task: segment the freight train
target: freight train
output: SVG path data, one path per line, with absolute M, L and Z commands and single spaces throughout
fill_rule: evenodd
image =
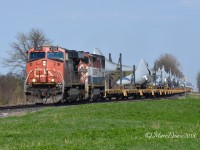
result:
M 144 67 L 146 63 L 142 62 L 135 71 L 132 67 L 122 65 L 121 60 L 118 64 L 106 59 L 98 49 L 94 54 L 87 52 L 74 50 L 70 50 L 56 46 L 43 46 L 30 49 L 27 53 L 28 57 L 28 61 L 26 65 L 26 78 L 24 88 L 25 93 L 27 101 L 35 103 L 54 103 L 70 101 L 88 100 L 103 99 L 108 98 L 110 99 L 114 97 L 119 98 L 119 97 L 126 98 L 133 96 L 137 96 L 135 97 L 146 95 L 156 96 L 157 95 L 168 94 L 183 93 L 191 90 L 191 88 L 172 88 L 163 89 L 153 88 L 148 85 L 153 85 L 153 79 L 150 84 L 151 74 L 150 70 Z M 147 86 L 140 86 L 145 88 L 141 89 L 135 86 L 138 80 L 138 84 Z M 130 81 L 129 85 L 125 84 L 125 79 Z M 158 79 L 156 77 L 155 81 Z

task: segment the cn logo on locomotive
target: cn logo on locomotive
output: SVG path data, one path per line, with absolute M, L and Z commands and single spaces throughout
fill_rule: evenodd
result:
M 38 68 L 34 70 L 34 77 L 39 77 L 37 78 L 41 77 L 45 77 L 47 74 L 48 71 L 48 75 L 52 77 L 54 76 L 51 72 L 51 71 L 44 69 Z M 39 73 L 42 72 L 43 72 L 43 74 Z

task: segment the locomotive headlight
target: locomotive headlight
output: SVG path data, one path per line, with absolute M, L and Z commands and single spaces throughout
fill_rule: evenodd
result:
M 32 79 L 32 82 L 36 82 L 36 79 Z
M 54 82 L 56 80 L 52 79 L 51 78 L 51 82 Z
M 46 62 L 47 61 L 43 60 L 43 66 L 46 66 Z

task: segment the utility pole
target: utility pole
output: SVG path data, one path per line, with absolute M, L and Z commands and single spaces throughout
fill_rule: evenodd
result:
M 156 87 L 156 73 L 157 63 L 155 61 L 154 68 L 154 83 Z
M 162 82 L 163 84 L 162 72 L 161 70 L 161 84 L 163 87 Z
M 120 85 L 122 88 L 122 54 L 120 53 L 119 63 L 120 65 Z
M 135 65 L 133 65 L 133 74 L 132 78 L 134 79 L 132 79 L 134 87 L 135 87 Z
M 108 80 L 109 84 L 109 89 L 111 89 L 112 85 L 111 86 L 112 79 L 111 78 L 111 74 L 109 74 L 109 82 Z M 109 52 L 109 61 L 112 62 L 111 52 L 110 54 Z
M 109 52 L 109 61 L 112 62 L 111 52 L 110 54 Z

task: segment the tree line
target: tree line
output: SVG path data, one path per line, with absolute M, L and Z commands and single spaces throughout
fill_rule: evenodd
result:
M 200 94 L 200 70 L 197 75 L 197 83 L 198 91 Z
M 15 41 L 10 44 L 10 46 L 12 50 L 12 52 L 7 52 L 9 53 L 8 58 L 5 58 L 1 59 L 3 65 L 10 68 L 11 70 L 9 74 L 5 75 L 0 75 L 0 104 L 18 103 L 22 103 L 25 102 L 25 99 L 23 91 L 23 84 L 26 77 L 25 72 L 26 68 L 26 64 L 28 60 L 27 55 L 27 51 L 31 48 L 40 46 L 51 45 L 53 41 L 49 40 L 42 30 L 37 28 L 33 28 L 27 33 L 21 33 L 23 32 L 18 33 L 16 37 L 15 36 Z M 154 69 L 162 68 L 163 64 L 165 67 L 165 69 L 167 73 L 171 72 L 173 76 L 174 75 L 175 75 L 180 78 L 184 77 L 182 72 L 180 68 L 181 65 L 177 58 L 171 54 L 163 54 L 156 60 L 155 61 L 156 67 L 155 65 Z M 197 85 L 199 89 L 199 93 L 200 91 L 200 71 L 197 76 Z
M 24 95 L 23 92 L 23 80 L 16 76 L 10 73 L 6 75 L 0 75 L 0 105 L 9 104 L 13 104 L 24 103 L 25 101 Z

